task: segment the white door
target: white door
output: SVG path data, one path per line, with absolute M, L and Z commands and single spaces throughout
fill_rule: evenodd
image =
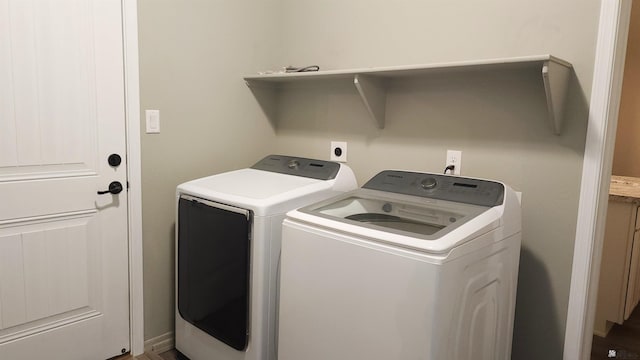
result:
M 126 186 L 124 95 L 121 0 L 0 0 L 0 360 L 69 359 L 87 360 L 108 358 L 129 350 L 129 333 L 127 193 L 97 195 L 98 191 L 107 189 L 111 182 L 117 181 Z M 107 161 L 110 154 L 119 154 L 123 160 L 119 166 L 110 166 Z

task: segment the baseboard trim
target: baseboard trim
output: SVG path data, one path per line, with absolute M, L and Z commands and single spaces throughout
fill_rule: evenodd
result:
M 603 338 L 607 337 L 608 334 L 613 327 L 614 323 L 610 321 L 605 321 L 605 325 L 603 329 L 598 326 L 594 326 L 593 334 Z
M 152 353 L 159 354 L 171 350 L 175 347 L 175 340 L 173 332 L 168 332 L 162 335 L 146 340 L 144 343 L 144 351 L 147 353 Z

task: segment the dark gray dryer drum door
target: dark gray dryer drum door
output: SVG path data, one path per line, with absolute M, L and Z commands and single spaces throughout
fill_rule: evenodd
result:
M 178 310 L 183 319 L 233 348 L 242 352 L 247 347 L 249 332 L 249 287 L 251 215 L 250 211 L 184 195 L 179 198 L 178 213 L 178 262 L 177 266 L 178 278 Z

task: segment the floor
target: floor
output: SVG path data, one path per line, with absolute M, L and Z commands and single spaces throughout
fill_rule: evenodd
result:
M 159 354 L 151 353 L 145 353 L 142 355 L 135 357 L 128 355 L 123 355 L 110 360 L 177 360 L 177 354 L 175 350 L 170 350 Z
M 592 347 L 591 360 L 610 359 L 640 359 L 640 305 L 633 312 L 627 321 L 622 325 L 615 324 L 605 339 L 594 335 Z
M 622 325 L 615 324 L 605 339 L 598 336 L 593 337 L 591 360 L 614 359 L 640 359 L 640 306 L 638 306 L 631 315 L 629 319 Z M 170 350 L 159 354 L 151 353 L 146 353 L 135 358 L 130 355 L 123 355 L 110 360 L 177 360 L 177 354 L 175 350 Z
M 640 306 L 638 306 L 631 315 L 629 319 L 622 325 L 615 324 L 605 339 L 594 335 L 592 347 L 591 360 L 612 359 L 640 359 Z M 110 360 L 177 360 L 177 354 L 175 350 L 170 350 L 159 354 L 151 353 L 146 353 L 135 358 L 130 355 L 123 355 Z

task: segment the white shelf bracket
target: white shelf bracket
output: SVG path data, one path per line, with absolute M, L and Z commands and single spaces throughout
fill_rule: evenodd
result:
M 372 118 L 376 121 L 378 128 L 383 129 L 385 126 L 386 100 L 387 96 L 386 87 L 383 81 L 374 77 L 360 74 L 356 74 L 354 77 L 354 84 L 360 95 L 367 110 Z
M 542 68 L 542 76 L 547 103 L 548 113 L 552 129 L 556 135 L 560 134 L 562 129 L 562 125 L 564 118 L 564 112 L 565 102 L 569 84 L 570 76 L 570 68 L 552 61 L 544 61 Z
M 249 81 L 244 81 L 253 94 L 264 114 L 270 122 L 273 128 L 276 129 L 277 125 L 277 112 L 278 114 L 277 100 L 280 92 L 278 87 L 273 85 L 267 86 L 257 83 Z

